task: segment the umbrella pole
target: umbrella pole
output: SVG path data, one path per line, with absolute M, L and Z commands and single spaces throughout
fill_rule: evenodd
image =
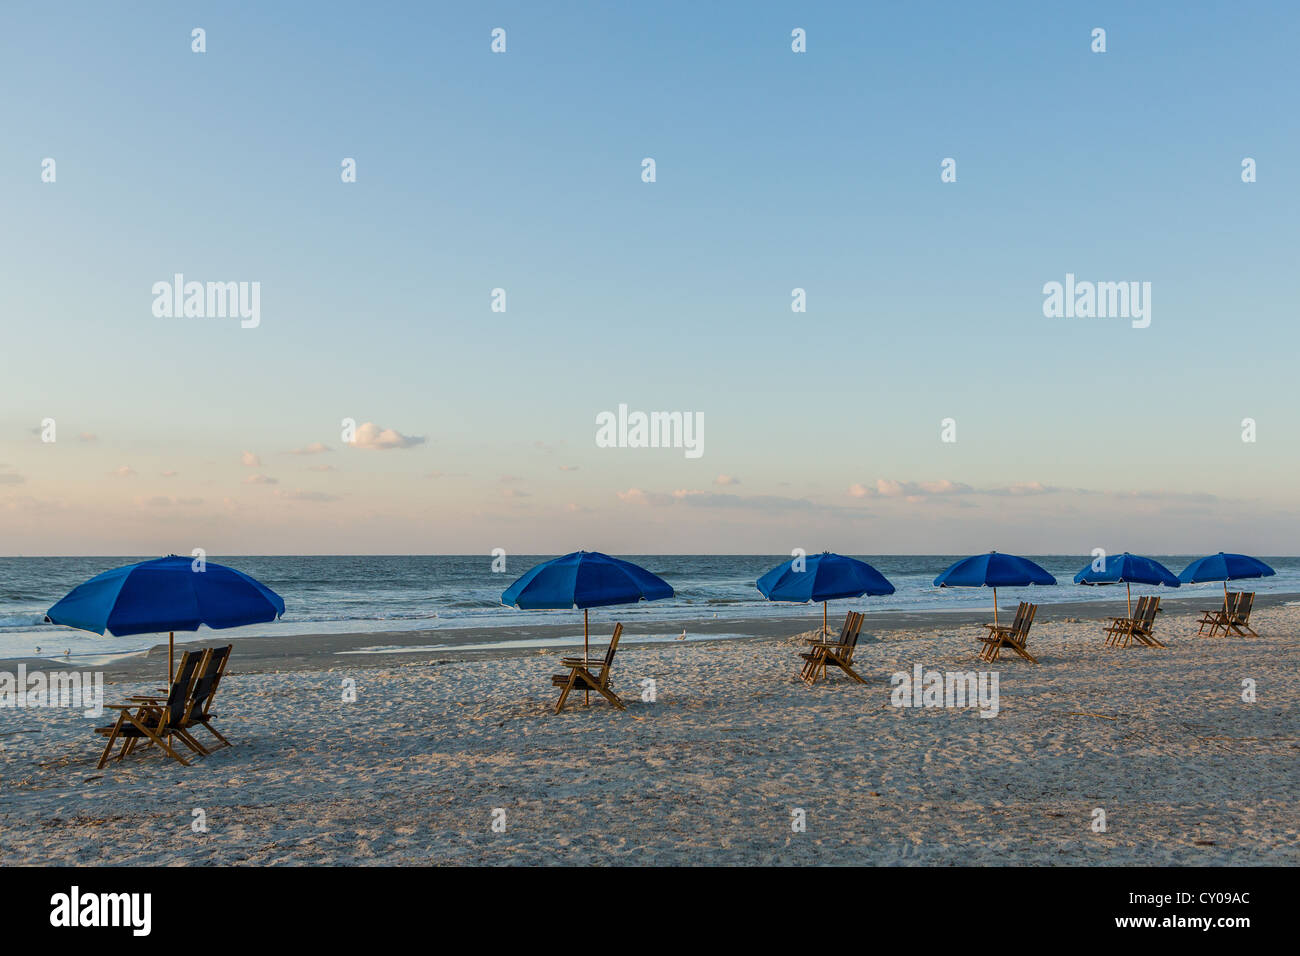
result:
M 1227 585 L 1227 581 L 1226 577 L 1223 583 L 1224 591 L 1224 601 L 1225 615 L 1228 611 L 1229 607 L 1229 598 Z
M 823 601 L 823 636 L 829 636 L 827 602 Z
M 168 685 L 172 682 L 174 674 L 173 664 L 174 644 L 174 632 L 169 632 L 169 644 L 168 667 Z
M 588 640 L 588 619 L 589 609 L 584 608 L 584 667 L 586 659 L 589 657 Z M 589 687 L 584 686 L 585 706 L 589 706 L 590 700 L 590 691 Z
M 1128 610 L 1127 617 L 1132 620 L 1131 590 L 1131 584 L 1126 581 L 1127 601 L 1127 608 Z
M 993 589 L 993 603 L 994 623 L 995 629 L 998 625 L 998 612 L 997 601 L 996 586 Z

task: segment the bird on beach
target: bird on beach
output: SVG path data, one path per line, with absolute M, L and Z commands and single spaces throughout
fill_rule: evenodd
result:
M 41 653 L 42 649 L 40 646 L 36 646 L 34 651 L 38 654 Z
M 679 640 L 686 640 L 686 629 L 683 627 L 681 634 L 675 639 Z

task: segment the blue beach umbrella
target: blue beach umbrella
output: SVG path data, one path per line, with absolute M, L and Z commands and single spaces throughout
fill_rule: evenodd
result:
M 964 558 L 956 562 L 935 578 L 933 584 L 937 587 L 993 587 L 994 625 L 998 621 L 996 588 L 1001 587 L 1018 587 L 1034 585 L 1053 585 L 1057 583 L 1053 575 L 1034 562 L 1022 557 L 994 552 Z
M 635 564 L 597 552 L 578 551 L 540 564 L 527 571 L 501 594 L 502 605 L 524 609 L 584 609 L 584 658 L 588 656 L 588 608 L 671 598 L 674 594 L 673 588 L 656 575 Z
M 201 624 L 216 629 L 274 621 L 285 612 L 285 603 L 279 595 L 243 572 L 207 561 L 197 570 L 192 559 L 172 555 L 106 571 L 77 586 L 47 611 L 46 622 L 117 636 L 169 632 L 169 681 L 173 670 L 174 631 L 197 631 Z
M 1275 571 L 1264 562 L 1252 557 L 1240 554 L 1219 552 L 1218 554 L 1202 557 L 1190 563 L 1178 576 L 1180 582 L 1187 584 L 1220 581 L 1224 582 L 1225 603 L 1228 597 L 1227 582 L 1233 580 L 1265 577 L 1274 575 Z
M 765 573 L 756 583 L 757 589 L 770 601 L 808 602 L 819 601 L 823 603 L 823 631 L 827 631 L 827 602 L 834 599 L 889 595 L 895 592 L 894 586 L 876 569 L 863 561 L 824 551 L 821 555 L 791 559 Z
M 1075 575 L 1074 580 L 1075 584 L 1094 585 L 1126 584 L 1128 599 L 1128 616 L 1132 618 L 1131 583 L 1180 587 L 1180 581 L 1168 568 L 1153 559 L 1124 552 L 1120 555 L 1106 555 L 1099 571 L 1090 564 Z

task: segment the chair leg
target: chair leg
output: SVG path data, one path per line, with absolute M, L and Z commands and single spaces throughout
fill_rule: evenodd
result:
M 563 687 L 554 712 L 557 714 L 561 712 L 568 696 L 574 686 L 577 674 L 577 668 L 571 670 L 568 681 Z
M 1011 646 L 1013 650 L 1023 658 L 1034 664 L 1038 663 L 1037 659 L 1031 654 L 1027 650 L 1023 645 L 1012 643 Z
M 120 731 L 124 717 L 121 711 L 109 737 L 96 769 L 103 769 L 110 756 L 112 749 Z
M 620 710 L 626 711 L 626 707 L 618 696 L 610 689 L 606 686 L 602 686 L 597 682 L 593 682 L 593 688 L 604 697 L 613 706 Z
M 171 747 L 170 743 L 165 739 L 159 738 L 158 743 L 161 748 L 170 756 L 185 766 L 190 766 L 190 764 L 181 754 Z
M 867 682 L 856 673 L 849 664 L 837 660 L 835 663 L 851 678 L 861 684 L 866 684 Z
M 175 735 L 181 739 L 183 743 L 195 753 L 204 756 L 210 755 L 211 752 L 202 745 L 199 741 L 186 731 L 178 727 L 174 729 Z
M 160 735 L 134 716 L 128 715 L 128 719 L 153 743 L 158 745 L 165 753 L 185 766 L 191 765 L 182 756 L 173 749 L 164 735 Z
M 219 741 L 222 746 L 229 747 L 233 745 L 218 731 L 213 727 L 209 721 L 206 719 L 201 722 L 204 727 Z

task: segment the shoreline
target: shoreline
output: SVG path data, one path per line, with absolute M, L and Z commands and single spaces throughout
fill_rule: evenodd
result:
M 573 622 L 504 628 L 498 625 L 434 630 L 377 631 L 228 638 L 220 631 L 178 633 L 175 644 L 177 655 L 183 649 L 234 644 L 229 672 L 249 674 L 395 666 L 408 664 L 534 658 L 582 647 L 581 616 L 575 610 Z M 741 644 L 788 638 L 817 628 L 822 618 L 811 606 L 786 616 L 657 622 L 632 619 L 626 623 L 619 651 L 635 653 L 648 647 Z M 976 626 L 992 619 L 992 608 L 914 611 L 873 610 L 847 601 L 830 610 L 829 623 L 836 631 L 849 608 L 867 611 L 861 643 L 869 643 L 877 632 L 893 640 L 904 639 L 908 631 L 943 633 L 953 641 L 975 643 Z M 0 671 L 12 671 L 22 664 L 29 670 L 98 671 L 110 682 L 154 678 L 166 668 L 167 644 L 164 640 L 145 650 L 97 655 L 93 661 L 32 656 L 0 659 Z M 1116 601 L 1087 601 L 1040 604 L 1034 627 L 1037 636 L 1055 623 L 1099 622 L 1124 613 L 1124 593 L 1119 589 Z M 1211 606 L 1205 595 L 1182 597 L 1160 595 L 1164 618 L 1200 611 Z M 605 646 L 618 609 L 601 609 L 602 621 L 591 623 L 590 646 Z M 1259 593 L 1254 604 L 1257 611 L 1300 601 L 1300 592 Z M 1000 600 L 999 615 L 1010 621 L 1016 604 Z M 677 627 L 686 628 L 687 641 L 675 640 Z M 530 642 L 524 647 L 504 642 Z

